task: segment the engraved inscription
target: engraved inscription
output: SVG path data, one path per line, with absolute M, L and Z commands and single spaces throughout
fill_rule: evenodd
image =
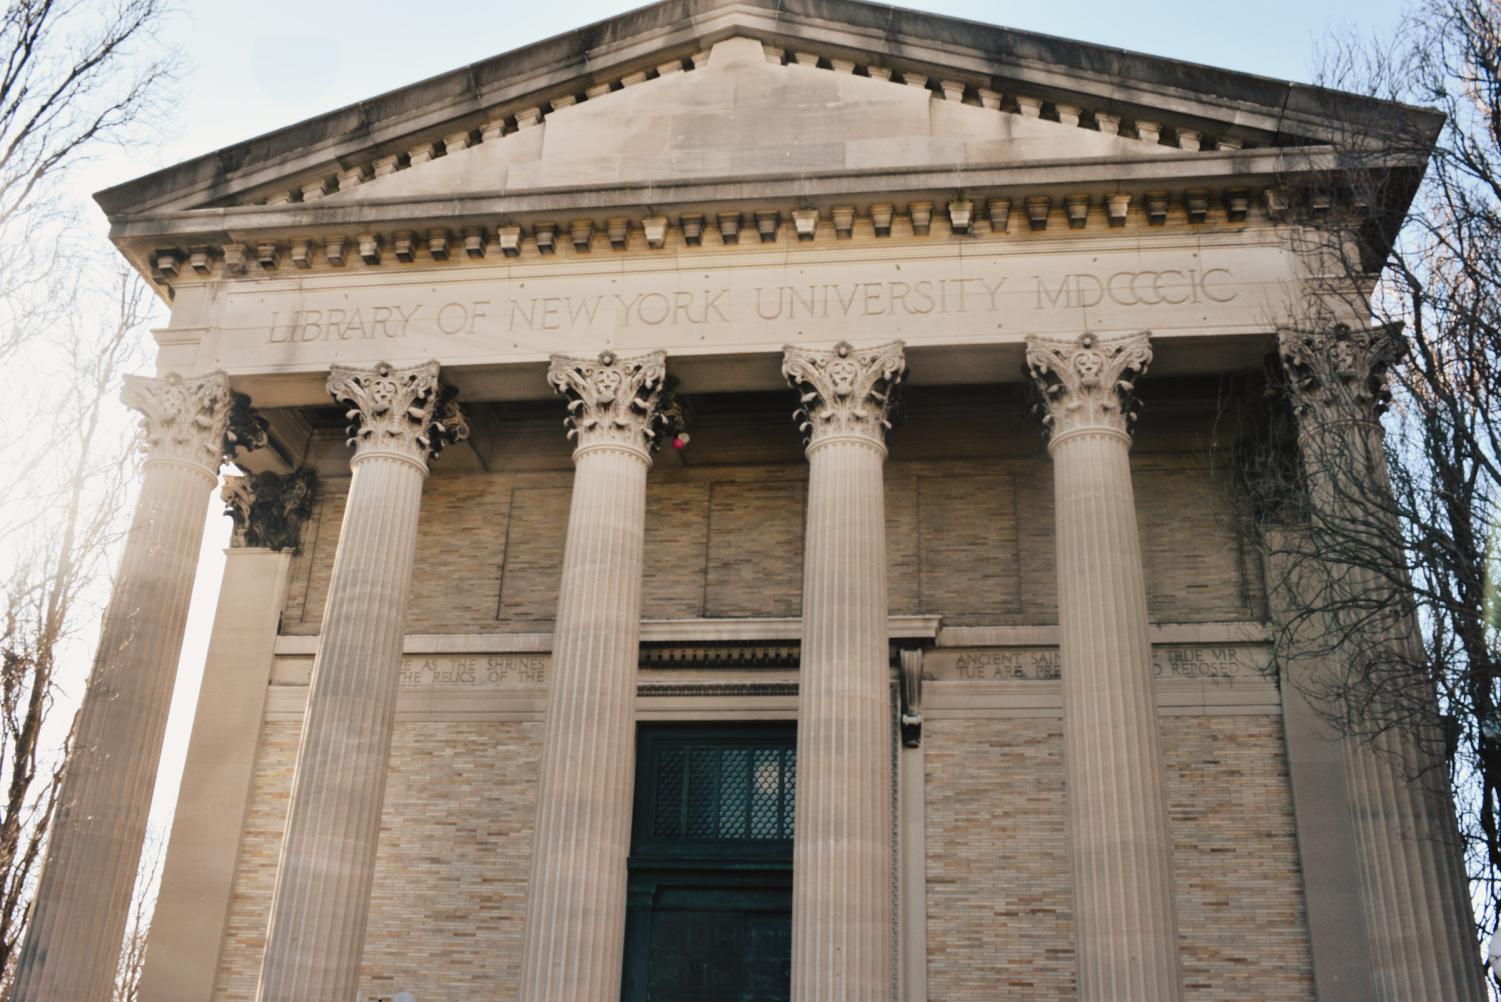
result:
M 463 689 L 536 687 L 545 685 L 548 656 L 538 655 L 446 655 L 410 656 L 402 660 L 400 683 L 401 688 L 458 688 Z
M 957 650 L 937 650 L 929 652 L 925 660 L 925 677 L 940 681 L 1056 680 L 1061 677 L 1062 664 L 1058 649 L 1047 647 L 1009 647 Z M 1152 652 L 1154 677 L 1166 681 L 1198 680 L 1216 683 L 1265 677 L 1269 655 L 1265 647 L 1254 645 L 1156 645 Z
M 831 253 L 705 255 L 700 262 L 678 255 L 622 259 L 596 256 L 561 267 L 527 259 L 501 265 L 492 260 L 430 274 L 421 270 L 389 273 L 377 284 L 354 274 L 314 274 L 291 281 L 230 283 L 199 310 L 181 314 L 206 347 L 199 364 L 232 372 L 316 369 L 396 358 L 409 361 L 438 357 L 446 367 L 545 361 L 552 353 L 591 357 L 607 349 L 626 356 L 663 349 L 671 356 L 757 354 L 794 346 L 823 348 L 843 340 L 860 346 L 900 340 L 907 345 L 1016 343 L 1027 337 L 1107 336 L 1149 328 L 1160 337 L 1249 334 L 1289 322 L 1303 299 L 1304 262 L 1284 246 L 1104 246 L 1097 250 L 1025 255 L 998 241 L 993 248 L 972 244 L 894 259 L 873 249 Z
M 1229 304 L 1240 296 L 1239 279 L 1232 269 L 1187 267 L 1036 275 L 963 276 L 797 284 L 702 285 L 697 287 L 574 295 L 533 295 L 528 287 L 541 282 L 485 284 L 483 298 L 272 310 L 262 314 L 265 343 L 285 345 L 397 340 L 424 335 L 497 341 L 525 335 L 579 335 L 659 327 L 750 326 L 795 323 L 839 323 L 880 319 L 900 322 L 935 316 L 993 318 L 995 326 L 1012 326 L 1018 317 L 1095 309 Z
M 1036 309 L 1063 308 L 1089 308 L 1109 302 L 1122 307 L 1198 304 L 1203 302 L 1228 303 L 1237 298 L 1238 292 L 1231 287 L 1235 277 L 1227 268 L 1211 268 L 1206 270 L 1184 269 L 1120 271 L 1104 276 L 1088 273 L 1072 273 L 1053 280 L 1034 274 Z

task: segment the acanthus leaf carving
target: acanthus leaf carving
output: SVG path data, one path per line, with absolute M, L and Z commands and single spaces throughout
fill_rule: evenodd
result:
M 1135 382 L 1145 373 L 1153 357 L 1149 332 L 1144 331 L 1105 340 L 1089 332 L 1069 341 L 1029 335 L 1026 344 L 1026 373 L 1042 396 L 1043 422 L 1055 442 L 1066 433 L 1087 429 L 1111 430 L 1128 435 L 1136 416 Z
M 126 376 L 121 395 L 125 404 L 140 412 L 141 435 L 148 462 L 169 462 L 188 464 L 216 478 L 221 463 L 265 443 L 265 422 L 250 409 L 248 397 L 230 391 L 227 376 L 222 372 L 214 372 L 190 379 L 173 372 L 160 377 Z
M 268 435 L 268 421 L 252 409 L 250 396 L 240 393 L 231 393 L 230 407 L 225 434 L 225 457 L 232 460 L 237 453 L 257 450 L 266 444 Z
M 799 395 L 799 405 L 793 415 L 809 449 L 829 438 L 851 436 L 863 438 L 884 448 L 886 434 L 892 427 L 898 404 L 897 391 L 907 374 L 903 342 L 896 341 L 865 349 L 857 349 L 843 340 L 830 350 L 817 350 L 788 345 L 784 348 L 783 375 Z
M 383 361 L 372 368 L 332 366 L 326 389 L 337 403 L 346 406 L 348 444 L 355 449 L 355 461 L 371 455 L 393 455 L 423 466 L 436 459 L 444 448 L 468 437 L 469 429 L 453 390 L 439 384 L 439 363 L 430 361 L 421 365 L 399 369 Z
M 315 471 L 305 469 L 284 475 L 268 471 L 251 475 L 226 477 L 221 496 L 226 504 L 225 513 L 234 524 L 231 546 L 236 547 L 261 547 L 279 551 L 284 550 L 299 551 L 302 528 L 310 514 L 316 495 L 317 483 Z
M 1399 322 L 1366 329 L 1356 329 L 1342 324 L 1315 331 L 1284 329 L 1279 332 L 1279 355 L 1288 380 L 1290 401 L 1300 420 L 1327 423 L 1343 421 L 1376 421 L 1392 400 L 1386 380 L 1390 370 L 1405 354 L 1408 347 Z
M 666 383 L 665 352 L 656 351 L 634 356 L 621 356 L 606 350 L 594 359 L 561 355 L 552 356 L 548 377 L 553 389 L 568 400 L 565 422 L 568 438 L 576 444 L 576 453 L 592 447 L 610 445 L 626 447 L 647 456 L 660 445 L 661 395 Z

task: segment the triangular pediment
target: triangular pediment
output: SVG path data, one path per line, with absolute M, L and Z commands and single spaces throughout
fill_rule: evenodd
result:
M 1182 149 L 1104 129 L 1065 104 L 1060 121 L 1041 118 L 1041 102 L 1003 105 L 1005 95 L 949 82 L 949 89 L 912 74 L 898 77 L 889 70 L 828 62 L 808 52 L 783 64 L 783 53 L 745 36 L 721 41 L 688 65 L 585 100 L 553 107 L 545 118 L 479 143 L 451 144 L 443 157 L 367 180 L 333 196 L 343 199 L 424 197 L 462 192 L 521 191 L 572 186 L 637 185 L 686 179 L 1045 162 L 1097 158 L 1173 156 Z
M 1060 211 L 1071 229 L 1106 220 L 1117 227 L 1138 207 L 1155 226 L 1172 219 L 1201 224 L 1217 205 L 1228 222 L 1245 221 L 1250 201 L 1266 196 L 1268 217 L 1280 214 L 1274 191 L 1292 169 L 1314 176 L 1339 169 L 1328 146 L 1351 119 L 1399 121 L 1434 134 L 1443 121 L 1437 113 L 1187 63 L 854 0 L 667 0 L 362 102 L 100 192 L 116 243 L 141 271 L 167 287 L 185 265 L 199 278 L 244 274 L 248 261 L 274 272 L 284 258 L 303 270 L 317 258 L 335 268 L 356 251 L 364 263 L 448 261 L 451 247 L 475 259 L 492 247 L 517 254 L 524 239 L 546 254 L 561 235 L 582 253 L 604 233 L 615 250 L 631 247 L 633 231 L 659 249 L 670 221 L 694 247 L 707 220 L 731 244 L 742 220 L 768 242 L 789 219 L 801 241 L 829 231 L 846 238 L 857 215 L 878 235 L 892 232 L 893 208 L 911 221 L 897 229 L 926 236 L 935 209 L 957 236 L 983 218 L 990 232 L 1006 232 L 1013 207 L 1035 231 Z M 1409 179 L 1390 189 L 1403 205 L 1423 167 L 1419 158 L 1394 164 Z
M 1229 71 L 854 0 L 668 0 L 360 103 L 118 186 L 97 196 L 112 218 L 160 212 L 311 201 L 370 182 L 384 194 L 435 191 L 461 177 L 460 191 L 530 190 L 619 179 L 635 183 L 665 176 L 755 176 L 780 162 L 783 172 L 998 163 L 1317 145 L 1334 135 L 1346 105 L 1359 104 L 1367 115 L 1379 102 Z M 390 177 L 420 167 L 427 177 L 399 184 Z M 714 47 L 735 39 L 715 67 Z M 724 110 L 755 117 L 754 128 Z M 751 43 L 762 45 L 759 66 Z M 524 133 L 545 124 L 542 136 Z

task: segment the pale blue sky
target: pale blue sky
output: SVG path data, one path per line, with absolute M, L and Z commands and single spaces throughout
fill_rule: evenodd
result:
M 79 173 L 77 189 L 81 196 L 155 169 L 377 94 L 641 6 L 604 0 L 414 3 L 408 0 L 263 0 L 253 6 L 220 2 L 194 5 L 174 16 L 163 35 L 188 57 L 170 96 L 175 126 L 155 148 L 102 156 Z M 1131 3 L 1120 0 L 1049 0 L 1029 3 L 968 0 L 913 0 L 908 7 L 1285 79 L 1309 80 L 1318 39 L 1339 24 L 1367 32 L 1391 31 L 1404 5 L 1398 0 L 1263 0 L 1249 8 L 1183 0 Z M 215 508 L 210 516 L 153 812 L 153 823 L 162 824 L 173 809 L 216 597 L 229 526 Z M 102 215 L 92 209 L 87 216 L 104 229 Z

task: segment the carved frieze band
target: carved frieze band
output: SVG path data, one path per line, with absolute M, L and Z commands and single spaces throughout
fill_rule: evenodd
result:
M 297 551 L 300 547 L 302 528 L 311 511 L 316 492 L 316 474 L 311 470 L 301 470 L 285 475 L 267 472 L 246 476 L 226 476 L 221 495 L 234 526 L 231 545 L 235 547 L 253 547 Z
M 800 645 L 798 641 L 770 642 L 754 641 L 684 642 L 659 642 L 645 641 L 640 644 L 639 663 L 641 667 L 658 668 L 693 668 L 710 667 L 771 668 L 776 667 L 795 668 L 799 665 Z
M 1317 331 L 1279 330 L 1279 350 L 1292 404 L 1300 420 L 1321 423 L 1376 420 L 1391 401 L 1386 379 L 1390 369 L 1402 358 L 1408 348 L 1399 323 L 1364 329 L 1353 329 L 1343 324 Z
M 547 377 L 554 390 L 567 399 L 567 438 L 575 443 L 575 454 L 594 447 L 615 446 L 638 452 L 645 459 L 660 443 L 660 402 L 666 379 L 665 353 L 660 350 L 628 357 L 607 350 L 595 358 L 553 355 Z
M 808 448 L 816 447 L 820 442 L 837 437 L 860 437 L 884 448 L 886 432 L 891 429 L 898 389 L 906 374 L 904 342 L 896 341 L 866 349 L 858 349 L 843 341 L 830 350 L 816 350 L 787 345 L 784 350 L 783 375 L 801 397 L 794 416 Z
M 383 361 L 372 369 L 332 366 L 326 389 L 336 402 L 346 406 L 348 444 L 355 449 L 355 461 L 375 454 L 399 456 L 426 468 L 427 462 L 436 459 L 444 448 L 468 437 L 469 428 L 452 390 L 439 384 L 439 363 L 433 361 L 400 370 Z
M 125 376 L 121 399 L 141 414 L 140 431 L 148 462 L 186 463 L 216 478 L 222 462 L 233 459 L 239 452 L 253 450 L 266 442 L 266 423 L 251 410 L 248 396 L 231 392 L 226 374 L 217 372 L 189 379 L 173 372 L 161 377 Z
M 1043 420 L 1054 442 L 1069 432 L 1087 429 L 1113 430 L 1128 435 L 1136 414 L 1135 382 L 1146 371 L 1152 359 L 1149 332 L 1141 332 L 1105 340 L 1089 333 L 1068 341 L 1032 336 L 1027 338 L 1026 369 L 1043 398 Z

